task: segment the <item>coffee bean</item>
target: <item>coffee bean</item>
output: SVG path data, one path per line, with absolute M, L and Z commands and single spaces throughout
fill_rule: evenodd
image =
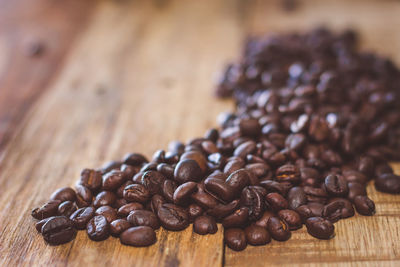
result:
M 158 210 L 157 215 L 160 221 L 161 225 L 165 228 L 169 230 L 177 231 L 185 229 L 189 224 L 189 217 L 186 211 L 182 208 L 176 205 L 172 204 L 163 204 Z
M 286 199 L 281 195 L 278 193 L 268 193 L 265 198 L 267 202 L 274 211 L 278 211 L 282 209 L 287 209 L 288 207 L 288 203 Z
M 233 158 L 235 159 L 228 160 L 225 166 L 224 167 L 223 172 L 229 175 L 236 171 L 245 167 L 245 163 L 243 159 L 239 158 Z
M 366 184 L 367 182 L 367 177 L 362 173 L 358 171 L 352 170 L 346 170 L 348 171 L 343 171 L 343 175 L 347 181 L 348 182 L 356 182 L 362 184 Z
M 278 241 L 284 241 L 288 240 L 291 236 L 290 232 L 289 227 L 286 222 L 282 220 L 277 217 L 270 217 L 267 223 L 267 228 L 273 239 L 277 240 Z
M 193 227 L 193 231 L 201 235 L 212 234 L 216 233 L 218 229 L 217 225 L 214 218 L 209 216 L 199 216 L 194 220 Z
M 103 206 L 96 209 L 95 214 L 95 216 L 100 215 L 104 216 L 109 224 L 110 223 L 113 221 L 117 219 L 117 212 L 116 210 L 109 206 Z
M 99 171 L 103 174 L 105 174 L 110 171 L 112 170 L 116 170 L 120 169 L 121 166 L 123 162 L 119 161 L 110 161 L 108 162 L 107 162 L 101 167 Z
M 306 220 L 306 225 L 308 233 L 314 237 L 320 239 L 330 239 L 335 235 L 334 230 L 334 226 L 329 220 L 319 217 L 311 217 Z
M 388 174 L 383 174 L 377 177 L 375 181 L 375 188 L 379 191 L 392 194 L 400 194 L 400 176 L 394 174 L 386 173 Z
M 304 205 L 307 203 L 307 199 L 303 189 L 302 187 L 294 187 L 289 190 L 287 198 L 288 200 L 288 204 L 289 208 L 294 210 L 298 208 L 299 206 Z
M 226 181 L 227 186 L 231 188 L 234 195 L 239 194 L 245 186 L 249 185 L 250 181 L 250 176 L 249 172 L 244 169 L 240 169 L 236 171 L 229 175 Z
M 267 225 L 269 218 L 273 217 L 276 215 L 272 212 L 270 211 L 265 211 L 261 217 L 261 218 L 257 220 L 254 224 L 256 225 L 264 228 L 267 229 Z
M 233 213 L 224 218 L 222 221 L 223 226 L 226 228 L 240 227 L 244 226 L 247 222 L 249 215 L 249 210 L 247 207 L 243 207 L 241 208 L 240 208 Z
M 123 172 L 119 170 L 112 170 L 104 175 L 103 177 L 102 184 L 102 189 L 107 191 L 111 191 L 115 190 L 125 182 L 126 178 L 126 174 Z
M 157 165 L 157 171 L 159 172 L 167 178 L 169 179 L 173 179 L 174 177 L 174 167 L 170 165 L 165 163 L 162 163 Z
M 60 200 L 61 202 L 70 201 L 72 202 L 75 201 L 76 195 L 75 191 L 72 188 L 68 187 L 64 187 L 57 190 L 51 195 L 50 199 L 53 200 Z
M 134 175 L 138 173 L 140 169 L 139 166 L 133 166 L 125 164 L 122 164 L 120 168 L 120 172 L 121 170 L 124 174 L 126 178 L 126 181 L 131 181 Z
M 256 119 L 251 119 L 241 119 L 239 125 L 241 134 L 245 136 L 255 137 L 259 135 L 261 132 L 261 127 L 259 123 Z
M 92 217 L 93 217 L 95 213 L 95 209 L 92 207 L 83 207 L 85 208 L 81 208 L 74 212 L 70 217 L 71 221 L 72 221 L 75 228 L 80 230 L 85 229 L 87 224 Z
M 352 201 L 354 202 L 355 197 L 360 195 L 364 196 L 367 195 L 366 189 L 365 186 L 359 183 L 355 182 L 352 182 L 348 183 L 349 192 L 347 198 Z
M 321 217 L 324 207 L 324 205 L 320 203 L 316 202 L 311 202 L 309 203 L 301 206 L 296 209 L 296 211 L 300 216 L 303 222 L 304 224 L 306 220 L 311 217 Z
M 194 172 L 193 175 L 198 175 L 201 177 L 198 179 L 201 179 L 202 174 L 206 172 L 207 170 L 207 160 L 204 155 L 200 152 L 196 151 L 192 151 L 188 152 L 185 152 L 185 153 L 181 155 L 180 162 L 182 162 L 188 160 L 192 160 L 196 161 L 196 162 L 201 169 L 202 170 L 199 174 L 197 168 L 192 166 L 188 168 L 190 169 L 195 168 L 189 172 Z M 195 176 L 192 181 L 196 181 L 197 179 L 196 180 L 197 177 Z M 176 171 L 175 173 L 175 178 L 176 176 Z
M 276 170 L 276 178 L 278 182 L 289 182 L 294 184 L 300 181 L 300 170 L 294 165 L 288 164 L 280 167 Z
M 148 226 L 154 229 L 158 229 L 160 226 L 159 222 L 157 217 L 153 212 L 145 210 L 135 210 L 131 212 L 130 213 L 127 218 L 128 222 L 133 226 Z
M 50 200 L 41 206 L 41 207 L 33 209 L 31 213 L 32 217 L 33 217 L 36 219 L 40 220 L 53 216 L 57 215 L 58 209 L 58 207 L 61 202 L 60 200 Z
M 123 232 L 132 226 L 131 225 L 126 219 L 116 219 L 110 223 L 110 232 L 112 236 L 117 237 Z
M 92 218 L 88 223 L 86 229 L 87 227 L 87 233 L 90 239 L 94 241 L 100 241 L 104 240 L 108 238 L 110 234 L 110 228 L 109 224 L 104 216 L 100 215 L 97 215 Z
M 323 217 L 331 221 L 331 222 L 335 222 L 340 219 L 345 218 L 351 217 L 355 214 L 353 206 L 351 202 L 346 199 L 342 198 L 332 198 L 334 199 L 330 199 L 328 203 L 324 208 L 322 212 L 322 217 Z
M 208 193 L 203 190 L 199 190 L 191 195 L 191 199 L 197 204 L 206 209 L 213 208 L 218 205 L 218 202 L 216 198 L 212 196 Z
M 173 202 L 173 195 L 177 187 L 176 183 L 172 180 L 167 179 L 167 180 L 164 181 L 162 188 L 162 194 L 167 201 L 169 202 Z
M 131 211 L 137 210 L 141 210 L 143 209 L 143 205 L 140 203 L 136 202 L 133 202 L 126 204 L 120 207 L 117 212 L 117 215 L 121 217 L 127 217 Z
M 70 201 L 65 201 L 58 206 L 58 210 L 57 214 L 61 216 L 65 216 L 69 218 L 71 214 L 75 212 L 77 209 L 76 205 L 72 202 Z
M 93 196 L 93 195 L 89 188 L 86 187 L 82 185 L 76 185 L 76 203 L 78 207 L 86 207 L 92 204 Z
M 268 232 L 265 228 L 255 225 L 251 225 L 247 227 L 244 230 L 247 242 L 251 245 L 256 246 L 264 245 L 270 242 L 271 240 L 270 234 Z
M 242 190 L 240 202 L 242 206 L 244 206 L 248 207 L 249 211 L 249 220 L 254 221 L 258 219 L 262 216 L 262 214 L 266 207 L 265 200 L 267 193 L 267 192 L 263 187 L 257 186 L 247 186 Z
M 138 184 L 131 184 L 133 185 L 128 185 L 124 190 L 123 194 L 124 198 L 125 199 L 129 202 L 138 202 L 142 204 L 143 204 L 149 200 L 150 198 L 150 193 L 144 185 Z
M 202 207 L 196 204 L 190 204 L 187 209 L 187 210 L 189 217 L 190 222 L 192 222 L 198 217 L 202 215 L 204 211 Z
M 224 180 L 218 178 L 208 177 L 204 182 L 205 187 L 208 192 L 212 194 L 217 198 L 223 201 L 228 202 L 232 200 L 234 196 L 232 189 Z
M 327 193 L 333 196 L 346 196 L 348 192 L 348 187 L 346 179 L 343 176 L 335 174 L 331 174 L 326 177 L 324 182 Z
M 84 169 L 83 171 L 82 169 L 81 176 L 79 182 L 79 184 L 89 189 L 93 192 L 96 192 L 101 188 L 102 184 L 102 173 L 99 171 L 98 171 L 91 169 Z
M 207 210 L 207 214 L 219 220 L 227 216 L 235 211 L 239 206 L 240 201 L 238 200 L 234 200 L 229 203 L 225 205 L 226 204 L 219 204 L 210 209 Z
M 155 171 L 147 171 L 145 172 L 144 172 L 141 178 L 141 184 L 148 190 L 151 195 L 156 194 L 161 194 L 162 188 L 162 186 L 166 178 L 159 172 Z
M 40 233 L 41 233 L 42 226 L 50 219 L 55 217 L 53 216 L 54 217 L 49 217 L 41 220 L 36 223 L 35 226 L 36 230 Z
M 73 227 L 71 220 L 64 216 L 57 216 L 53 217 L 46 221 L 42 227 L 41 232 L 43 236 L 45 241 L 51 245 L 58 245 L 66 243 L 72 240 L 76 236 L 76 231 Z
M 282 220 L 286 222 L 286 223 L 289 227 L 290 230 L 294 230 L 298 229 L 302 227 L 302 220 L 300 216 L 296 211 L 292 210 L 284 209 L 285 210 L 280 210 L 278 213 L 278 217 Z
M 175 168 L 174 174 L 175 180 L 179 183 L 183 183 L 191 181 L 197 182 L 195 181 L 200 181 L 203 175 L 203 172 L 201 168 L 196 161 L 191 159 L 186 159 L 188 160 L 181 160 L 177 165 Z
M 287 193 L 292 187 L 293 186 L 289 183 L 284 183 L 286 182 L 280 183 L 275 181 L 269 180 L 263 180 L 260 182 L 260 186 L 264 187 L 268 192 L 276 192 L 282 195 L 283 196 L 285 196 Z
M 371 215 L 375 214 L 375 205 L 373 201 L 369 198 L 366 196 L 358 196 L 354 198 L 354 204 L 356 209 L 359 214 L 367 216 L 371 216 Z
M 123 232 L 120 236 L 120 242 L 123 244 L 138 247 L 142 247 L 149 246 L 155 243 L 157 239 L 154 231 L 151 227 L 145 226 L 136 226 L 138 227 L 133 227 L 129 228 Z
M 117 199 L 115 194 L 109 191 L 101 191 L 96 197 L 93 203 L 95 208 L 98 208 L 102 206 L 113 206 L 116 200 Z
M 175 191 L 173 197 L 174 203 L 177 204 L 184 205 L 188 200 L 191 194 L 193 194 L 197 189 L 197 183 L 193 182 L 187 182 L 185 183 L 180 185 Z
M 135 153 L 129 153 L 125 155 L 123 159 L 123 162 L 128 165 L 135 166 L 143 165 L 143 164 L 148 162 L 148 161 L 145 156 L 141 155 L 143 154 Z
M 156 215 L 158 211 L 158 210 L 162 205 L 166 203 L 166 200 L 160 195 L 156 195 L 158 194 L 154 195 L 153 196 L 151 200 L 150 205 L 151 211 L 153 211 Z
M 227 246 L 233 250 L 238 251 L 244 250 L 245 249 L 247 245 L 246 236 L 243 230 L 239 228 L 231 228 L 229 229 L 225 229 L 224 234 L 224 240 Z
M 245 142 L 240 145 L 234 150 L 234 154 L 232 155 L 239 157 L 244 158 L 249 154 L 253 153 L 255 151 L 256 147 L 256 143 L 253 141 L 249 141 Z

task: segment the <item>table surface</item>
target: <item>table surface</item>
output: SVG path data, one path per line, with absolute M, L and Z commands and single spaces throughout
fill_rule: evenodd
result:
M 72 266 L 109 266 L 113 264 L 139 266 L 207 266 L 328 265 L 395 266 L 400 264 L 400 197 L 376 192 L 372 186 L 368 187 L 369 196 L 376 202 L 377 214 L 372 217 L 358 216 L 336 223 L 336 237 L 328 241 L 317 240 L 308 235 L 304 228 L 293 233 L 292 238 L 284 243 L 273 241 L 268 246 L 256 247 L 248 246 L 247 250 L 237 253 L 224 246 L 222 226 L 215 235 L 201 236 L 192 233 L 191 227 L 182 232 L 170 232 L 160 229 L 157 234 L 158 242 L 149 248 L 123 247 L 115 237 L 98 243 L 89 240 L 84 232 L 80 232 L 74 241 L 58 247 L 48 246 L 36 232 L 30 210 L 45 201 L 55 189 L 65 186 L 73 186 L 82 168 L 100 166 L 103 162 L 120 158 L 127 152 L 142 152 L 149 156 L 157 149 L 166 147 L 169 141 L 201 136 L 208 128 L 216 125 L 215 118 L 219 112 L 233 109 L 233 102 L 216 100 L 213 95 L 215 73 L 221 71 L 226 63 L 239 57 L 244 38 L 249 35 L 309 29 L 318 25 L 326 25 L 334 29 L 353 27 L 361 33 L 362 47 L 391 57 L 400 65 L 400 1 L 298 0 L 294 10 L 285 9 L 281 1 L 216 1 L 116 0 L 112 1 L 78 0 L 0 0 L 0 266 L 31 265 Z M 400 165 L 393 164 L 399 174 Z

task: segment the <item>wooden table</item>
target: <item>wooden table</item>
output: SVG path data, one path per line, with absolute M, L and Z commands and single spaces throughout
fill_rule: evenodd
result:
M 177 139 L 185 141 L 194 136 L 201 136 L 207 128 L 216 125 L 215 119 L 218 113 L 233 108 L 231 101 L 220 101 L 213 98 L 213 79 L 226 63 L 238 57 L 245 36 L 275 31 L 301 30 L 324 24 L 336 29 L 352 26 L 362 33 L 362 47 L 390 56 L 400 63 L 400 1 L 364 1 L 330 0 L 297 1 L 297 7 L 291 12 L 282 7 L 282 1 L 203 1 L 154 1 L 26 0 L 0 0 L 0 266 L 26 265 L 57 266 L 213 266 L 321 265 L 400 266 L 400 196 L 377 193 L 371 185 L 367 190 L 377 207 L 377 215 L 370 217 L 357 216 L 336 223 L 336 238 L 328 241 L 317 240 L 306 234 L 305 228 L 295 232 L 290 241 L 282 243 L 275 241 L 264 247 L 248 247 L 245 251 L 237 253 L 224 246 L 221 226 L 216 235 L 200 236 L 192 233 L 192 228 L 182 232 L 157 231 L 158 243 L 148 248 L 137 248 L 121 246 L 118 239 L 110 238 L 104 242 L 91 242 L 82 231 L 73 242 L 57 247 L 47 246 L 35 230 L 29 210 L 45 201 L 55 188 L 73 185 L 83 167 L 99 167 L 103 162 L 122 157 L 126 152 L 139 151 L 149 156 L 158 148 L 166 148 L 169 141 Z M 399 173 L 400 165 L 394 165 Z

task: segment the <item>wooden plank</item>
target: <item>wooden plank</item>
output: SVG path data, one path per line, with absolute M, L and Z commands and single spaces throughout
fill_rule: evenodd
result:
M 248 246 L 244 252 L 237 253 L 226 247 L 225 256 L 225 266 L 290 266 L 294 265 L 305 266 L 398 266 L 400 259 L 400 214 L 400 197 L 376 192 L 372 184 L 368 188 L 368 194 L 376 202 L 377 215 L 370 217 L 366 217 L 358 215 L 352 218 L 340 221 L 335 224 L 336 230 L 336 237 L 328 241 L 317 240 L 306 233 L 305 227 L 293 233 L 291 240 L 284 242 L 272 241 L 269 245 L 261 247 Z M 351 26 L 360 31 L 364 48 L 392 57 L 400 65 L 400 37 L 397 33 L 400 23 L 400 2 L 390 1 L 382 1 L 378 4 L 374 1 L 301 1 L 297 11 L 289 13 L 282 11 L 279 1 L 258 1 L 256 6 L 250 11 L 253 15 L 249 17 L 249 32 L 256 34 L 267 32 L 309 29 L 323 23 L 333 28 L 340 29 Z M 396 165 L 397 173 L 400 174 L 400 165 Z
M 85 27 L 85 22 L 91 13 L 92 6 L 97 2 L 93 0 L 84 1 L 20 0 L 7 1 L 3 0 L 0 3 L 0 134 L 0 159 L 5 146 L 32 105 L 55 76 L 62 63 L 63 58 L 72 44 L 77 33 Z
M 65 65 L 51 87 L 43 94 L 24 120 L 18 133 L 9 143 L 2 165 L 3 170 L 0 174 L 0 188 L 8 188 L 0 193 L 0 255 L 0 265 L 63 265 L 79 266 L 86 265 L 106 266 L 110 265 L 161 266 L 221 266 L 223 253 L 222 233 L 221 228 L 217 234 L 204 237 L 193 234 L 190 228 L 183 232 L 158 231 L 159 242 L 149 248 L 135 248 L 120 245 L 118 239 L 111 238 L 104 242 L 94 243 L 82 231 L 72 243 L 57 247 L 47 246 L 35 230 L 30 210 L 47 199 L 51 192 L 57 188 L 74 184 L 82 167 L 100 166 L 104 161 L 120 158 L 125 152 L 140 151 L 150 156 L 158 148 L 166 147 L 169 141 L 176 139 L 186 140 L 197 135 L 201 137 L 208 127 L 215 125 L 215 117 L 220 111 L 232 109 L 232 103 L 215 101 L 212 95 L 214 73 L 220 69 L 225 60 L 234 56 L 240 44 L 240 35 L 235 26 L 238 10 L 235 6 L 227 8 L 221 3 L 216 2 L 185 4 L 181 2 L 166 3 L 160 7 L 144 1 L 103 1 L 96 9 L 87 29 L 77 41 L 66 59 Z

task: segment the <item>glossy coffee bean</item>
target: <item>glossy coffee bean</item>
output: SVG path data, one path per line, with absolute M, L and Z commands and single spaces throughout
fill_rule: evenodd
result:
M 103 191 L 98 194 L 97 195 L 93 202 L 94 207 L 97 208 L 101 207 L 102 206 L 113 206 L 116 200 L 117 200 L 116 196 L 113 192 L 107 191 Z
M 263 212 L 266 208 L 265 199 L 267 192 L 263 187 L 257 186 L 246 186 L 242 191 L 240 201 L 241 205 L 244 206 L 248 207 L 249 211 L 249 218 L 251 221 L 255 221 L 261 217 Z
M 375 214 L 375 205 L 373 201 L 369 198 L 366 196 L 356 196 L 354 200 L 354 204 L 356 209 L 359 214 L 367 216 L 371 216 L 371 215 Z
M 143 164 L 148 162 L 147 158 L 141 154 L 137 153 L 127 153 L 123 158 L 123 162 L 128 165 L 135 166 L 143 165 Z
M 226 180 L 226 183 L 229 188 L 231 188 L 233 195 L 236 195 L 240 193 L 242 189 L 250 184 L 250 175 L 248 171 L 244 169 L 240 169 L 230 174 Z
M 267 223 L 267 228 L 273 239 L 277 240 L 278 241 L 284 241 L 288 240 L 291 236 L 290 232 L 289 227 L 286 222 L 282 220 L 277 217 L 270 217 Z
M 47 202 L 40 207 L 33 209 L 31 213 L 32 217 L 33 217 L 36 219 L 40 220 L 53 216 L 57 215 L 58 209 L 58 207 L 61 202 L 60 200 L 51 200 Z
M 35 226 L 36 230 L 40 233 L 41 233 L 42 226 L 50 219 L 54 217 L 53 215 L 53 217 L 49 217 L 41 220 L 36 223 Z
M 281 195 L 278 193 L 270 193 L 268 194 L 267 194 L 266 198 L 265 198 L 268 203 L 270 206 L 274 211 L 278 211 L 283 209 L 287 209 L 288 207 L 288 203 L 286 199 Z
M 223 180 L 218 178 L 208 177 L 204 182 L 205 187 L 207 191 L 223 201 L 228 202 L 232 200 L 234 196 L 234 194 L 232 190 L 228 184 Z
M 156 230 L 160 227 L 160 225 L 157 217 L 153 212 L 145 210 L 135 210 L 131 212 L 130 213 L 127 218 L 128 222 L 133 226 L 148 226 Z
M 329 239 L 333 237 L 335 235 L 334 230 L 334 225 L 328 220 L 321 217 L 311 217 L 306 220 L 306 225 L 308 233 L 314 237 L 320 239 Z
M 82 170 L 80 179 L 78 183 L 83 186 L 89 189 L 93 192 L 97 192 L 101 188 L 102 184 L 102 173 L 93 169 L 86 169 Z
M 175 181 L 168 179 L 166 180 L 165 180 L 162 186 L 162 194 L 167 201 L 169 202 L 173 202 L 173 195 L 177 187 L 177 185 Z
M 276 178 L 278 182 L 289 182 L 294 184 L 300 181 L 300 171 L 298 167 L 294 165 L 289 164 L 279 167 L 276 171 Z
M 197 217 L 201 216 L 204 212 L 203 208 L 200 206 L 196 204 L 190 204 L 187 209 L 187 210 L 189 217 L 190 222 L 193 222 Z
M 70 217 L 71 221 L 72 221 L 75 228 L 80 230 L 85 229 L 87 224 L 92 217 L 93 217 L 95 213 L 95 209 L 92 207 L 83 207 L 85 208 L 81 208 L 74 212 Z
M 186 152 L 181 155 L 180 162 L 182 162 L 188 160 L 194 160 L 201 169 L 202 170 L 201 174 L 205 173 L 207 170 L 207 160 L 204 155 L 200 152 L 196 151 L 188 151 L 190 152 Z M 199 174 L 197 168 L 192 165 L 193 166 L 189 168 L 194 175 L 201 175 Z M 196 180 L 192 180 L 190 181 L 194 181 Z M 194 170 L 192 169 L 193 167 L 194 169 Z M 178 164 L 177 167 L 179 164 L 178 162 Z
M 109 206 L 102 206 L 95 210 L 95 216 L 100 215 L 104 216 L 106 219 L 108 223 L 110 223 L 115 220 L 117 219 L 117 211 L 113 208 Z
M 156 194 L 161 194 L 163 184 L 166 179 L 164 175 L 157 171 L 145 171 L 142 176 L 140 183 L 148 190 L 151 195 Z
M 86 227 L 87 229 L 87 233 L 90 239 L 94 241 L 100 241 L 104 240 L 108 238 L 110 234 L 110 228 L 109 224 L 104 216 L 100 215 L 98 215 L 91 218 Z
M 336 174 L 331 174 L 326 177 L 324 183 L 327 193 L 333 196 L 339 197 L 340 196 L 346 196 L 348 193 L 348 188 L 347 181 L 343 176 Z
M 269 211 L 265 211 L 261 217 L 261 218 L 257 220 L 254 224 L 256 225 L 264 228 L 267 229 L 267 225 L 268 221 L 270 218 L 275 216 L 275 214 L 273 212 Z
M 117 215 L 121 217 L 127 217 L 131 211 L 138 210 L 142 210 L 144 208 L 142 204 L 137 202 L 130 202 L 132 203 L 128 203 L 120 207 L 117 212 Z
M 126 219 L 116 219 L 110 223 L 110 232 L 112 236 L 117 237 L 123 232 L 132 226 L 131 225 Z
M 45 241 L 51 245 L 58 245 L 66 243 L 72 240 L 76 236 L 76 231 L 73 227 L 72 221 L 64 216 L 57 216 L 53 217 L 46 221 L 42 227 L 41 232 L 43 236 Z
M 88 188 L 82 185 L 76 185 L 76 203 L 78 207 L 86 207 L 92 204 L 93 199 L 93 195 L 92 191 Z
M 270 235 L 266 229 L 262 227 L 255 225 L 250 225 L 244 229 L 245 234 L 246 238 L 248 244 L 255 246 L 265 245 L 271 241 L 271 239 Z
M 231 214 L 237 209 L 238 209 L 240 202 L 239 200 L 234 200 L 227 204 L 219 204 L 210 209 L 207 210 L 207 214 L 219 220 Z
M 113 191 L 115 190 L 125 182 L 126 178 L 126 174 L 123 172 L 119 170 L 113 170 L 103 175 L 102 182 L 102 189 L 108 191 Z
M 353 206 L 348 200 L 344 199 L 336 198 L 338 199 L 333 199 L 326 205 L 325 206 L 322 213 L 322 217 L 323 217 L 334 223 L 343 218 L 354 216 L 354 210 Z
M 183 205 L 188 202 L 188 201 L 190 197 L 197 189 L 197 183 L 193 182 L 187 182 L 178 186 L 174 193 L 173 198 L 175 204 L 178 204 Z
M 249 209 L 246 207 L 242 207 L 226 217 L 222 220 L 222 223 L 225 228 L 241 227 L 245 225 L 248 219 L 249 215 Z
M 307 199 L 303 189 L 302 187 L 294 187 L 289 190 L 287 197 L 288 202 L 288 206 L 289 208 L 294 210 L 298 208 L 299 206 L 304 205 L 307 203 Z
M 226 245 L 233 250 L 238 251 L 244 250 L 245 249 L 247 245 L 246 236 L 243 230 L 239 228 L 231 228 L 229 229 L 225 229 L 224 234 L 224 240 Z
M 55 191 L 50 197 L 51 200 L 60 200 L 61 202 L 70 201 L 72 202 L 75 201 L 76 197 L 76 193 L 75 192 L 72 188 L 68 187 L 64 187 Z
M 195 160 L 191 159 L 184 160 L 180 159 L 182 160 L 176 165 L 174 173 L 175 180 L 179 183 L 185 183 L 190 181 L 197 182 L 195 181 L 200 181 L 203 176 L 203 172 L 201 168 Z
M 351 201 L 355 202 L 354 201 L 355 197 L 360 195 L 363 196 L 367 195 L 367 194 L 365 186 L 359 183 L 355 182 L 351 182 L 347 184 L 349 185 L 348 186 L 349 190 L 347 198 Z
M 388 174 L 383 174 L 377 177 L 375 181 L 375 188 L 379 191 L 392 194 L 400 194 L 400 176 L 394 174 L 386 173 Z
M 217 199 L 207 192 L 203 190 L 199 190 L 191 195 L 191 199 L 197 204 L 202 207 L 206 209 L 209 209 L 213 208 L 218 205 L 218 203 Z
M 65 216 L 69 218 L 71 214 L 75 212 L 77 209 L 76 204 L 70 201 L 64 201 L 58 206 L 58 210 L 57 214 L 60 216 Z
M 154 231 L 151 227 L 145 226 L 136 226 L 138 227 L 133 227 L 129 228 L 120 234 L 120 242 L 125 245 L 128 245 L 138 247 L 142 247 L 149 246 L 155 243 L 157 239 Z
M 150 205 L 151 211 L 153 211 L 156 215 L 158 210 L 163 204 L 167 203 L 165 199 L 160 195 L 156 195 L 158 194 L 154 195 L 153 196 L 151 200 Z
M 124 190 L 123 194 L 124 198 L 125 199 L 129 202 L 137 202 L 143 204 L 149 200 L 151 195 L 149 191 L 144 185 L 138 184 L 131 184 L 133 185 L 128 185 Z
M 201 235 L 212 234 L 216 233 L 218 229 L 217 225 L 214 218 L 209 216 L 199 216 L 194 220 L 193 227 L 193 231 Z
M 189 224 L 189 216 L 186 210 L 176 205 L 172 204 L 164 204 L 157 210 L 157 215 L 162 226 L 167 229 L 170 230 L 177 231 L 185 229 Z
M 278 213 L 278 217 L 282 220 L 286 222 L 289 227 L 290 230 L 294 230 L 298 229 L 302 227 L 302 220 L 300 216 L 296 211 L 287 209 L 283 209 L 285 210 L 280 210 Z

